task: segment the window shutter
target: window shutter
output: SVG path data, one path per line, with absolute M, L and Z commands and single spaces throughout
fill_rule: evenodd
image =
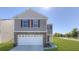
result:
M 28 20 L 28 27 L 30 27 L 30 20 Z
M 31 27 L 33 27 L 33 20 L 31 20 Z
M 38 20 L 38 27 L 40 27 L 40 20 Z
M 22 19 L 21 22 L 21 28 L 23 26 L 22 23 Z

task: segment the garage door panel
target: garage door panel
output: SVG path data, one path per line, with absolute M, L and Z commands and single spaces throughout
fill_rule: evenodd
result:
M 18 45 L 43 45 L 43 35 L 18 35 L 18 40 L 17 38 L 18 42 Z

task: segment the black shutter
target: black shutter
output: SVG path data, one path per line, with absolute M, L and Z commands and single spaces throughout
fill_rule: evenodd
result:
M 30 20 L 28 20 L 28 27 L 30 27 Z
M 40 20 L 38 20 L 38 27 L 40 27 Z
M 21 29 L 23 27 L 22 20 L 21 21 Z
M 31 20 L 31 25 L 33 28 L 33 20 Z

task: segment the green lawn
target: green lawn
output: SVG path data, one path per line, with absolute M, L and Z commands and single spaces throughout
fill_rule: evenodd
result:
M 12 41 L 7 41 L 9 42 L 1 43 L 0 44 L 0 51 L 7 51 L 11 49 L 12 47 L 13 49 L 13 45 Z
M 62 39 L 64 38 L 54 37 L 52 40 L 52 42 L 58 47 L 54 49 L 49 49 L 47 50 L 54 51 L 52 50 L 61 51 L 79 51 L 79 41 L 70 40 Z M 71 39 L 70 37 L 69 39 Z
M 57 46 L 57 48 L 51 49 L 47 49 L 44 51 L 79 51 L 79 41 L 72 40 L 68 40 L 58 37 L 53 37 L 52 42 L 53 43 Z M 13 49 L 13 45 L 12 41 L 7 41 L 9 42 L 1 43 L 0 44 L 0 51 L 9 51 L 12 47 Z M 71 39 L 73 38 L 69 38 L 67 39 Z

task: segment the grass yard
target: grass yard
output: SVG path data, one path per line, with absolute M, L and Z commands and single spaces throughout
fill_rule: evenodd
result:
M 9 42 L 1 43 L 0 44 L 0 51 L 6 51 L 10 50 L 13 46 L 13 45 L 12 41 L 7 41 Z
M 72 38 L 63 39 L 65 38 L 55 37 L 52 39 L 52 42 L 58 47 L 54 49 L 49 49 L 46 51 L 79 51 L 79 41 L 71 40 L 70 39 Z M 68 41 L 68 39 L 69 39 L 69 40 Z
M 71 40 L 73 38 L 66 38 L 66 39 L 59 37 L 53 37 L 52 42 L 53 43 L 58 47 L 53 49 L 49 48 L 51 49 L 47 49 L 44 51 L 79 51 L 79 41 L 76 41 L 79 39 Z M 0 51 L 9 51 L 12 47 L 13 49 L 13 45 L 12 41 L 7 41 L 9 42 L 1 43 L 0 44 Z
M 53 40 L 54 44 L 58 45 L 57 46 L 57 49 L 60 51 L 79 51 L 79 41 L 70 40 L 62 39 L 64 38 L 54 37 Z

